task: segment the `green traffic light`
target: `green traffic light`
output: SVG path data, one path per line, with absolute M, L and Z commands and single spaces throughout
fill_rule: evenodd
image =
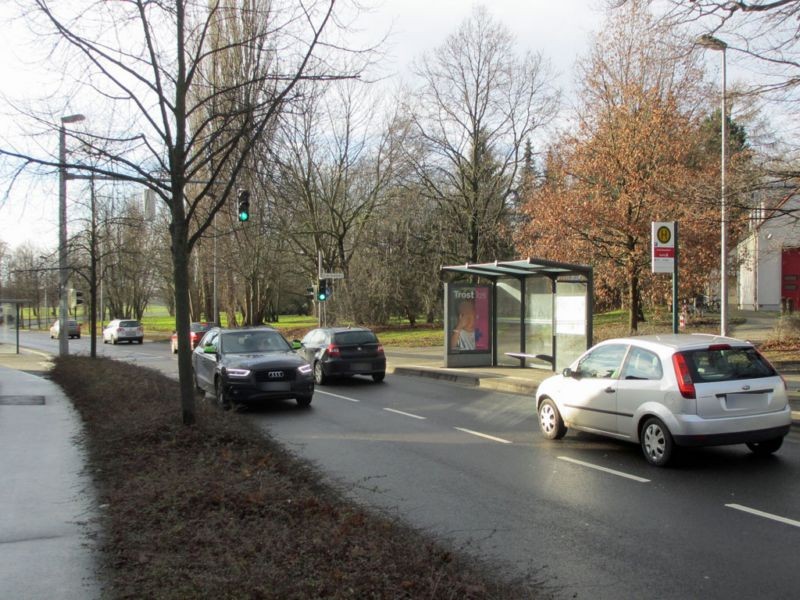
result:
M 248 221 L 249 219 L 249 213 L 244 211 L 240 211 L 239 214 L 239 221 L 244 222 Z

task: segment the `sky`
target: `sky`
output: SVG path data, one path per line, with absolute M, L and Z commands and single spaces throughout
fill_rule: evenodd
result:
M 602 0 L 492 0 L 484 3 L 490 14 L 506 26 L 516 39 L 520 53 L 529 50 L 541 52 L 551 63 L 558 78 L 557 85 L 568 91 L 573 82 L 572 77 L 574 60 L 588 51 L 592 33 L 603 26 Z M 469 16 L 476 4 L 470 0 L 372 0 L 374 8 L 354 24 L 363 38 L 373 40 L 389 32 L 385 70 L 407 81 L 410 77 L 409 65 L 423 53 L 432 51 Z M 56 248 L 58 236 L 57 174 L 52 172 L 52 182 L 42 181 L 40 185 L 19 185 L 8 199 L 0 198 L 0 239 L 13 248 L 30 241 L 46 252 Z M 8 107 L 1 98 L 8 97 L 24 100 L 27 91 L 39 96 L 49 76 L 45 67 L 47 58 L 39 44 L 30 45 L 31 35 L 21 23 L 8 23 L 4 14 L 0 13 L 0 25 L 4 33 L 0 37 L 0 53 L 4 58 L 0 63 L 0 131 L 8 131 L 11 125 Z M 54 134 L 51 141 L 41 140 L 46 150 L 55 154 L 58 142 Z M 0 0 L 0 7 L 7 7 L 7 0 Z

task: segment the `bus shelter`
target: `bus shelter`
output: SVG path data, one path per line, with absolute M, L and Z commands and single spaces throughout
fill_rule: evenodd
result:
M 30 304 L 30 300 L 16 299 L 8 299 L 0 298 L 0 343 L 14 345 L 16 354 L 20 353 L 19 335 L 20 321 L 20 307 L 25 304 Z
M 459 265 L 442 267 L 442 273 L 447 275 L 444 283 L 445 367 L 509 366 L 540 368 L 559 371 L 573 362 L 592 342 L 592 324 L 593 272 L 590 266 L 571 264 L 531 258 L 526 260 Z

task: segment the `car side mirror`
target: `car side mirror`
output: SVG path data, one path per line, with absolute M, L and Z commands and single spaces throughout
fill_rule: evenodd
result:
M 577 378 L 577 373 L 572 370 L 571 368 L 567 367 L 562 372 L 563 377 L 568 378 Z
M 302 347 L 302 343 L 298 340 L 294 339 L 291 344 L 292 348 L 292 349 L 297 350 L 301 348 Z

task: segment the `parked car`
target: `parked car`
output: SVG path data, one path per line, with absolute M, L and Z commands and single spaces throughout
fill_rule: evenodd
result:
M 383 347 L 374 333 L 366 328 L 319 328 L 309 331 L 300 342 L 300 352 L 313 367 L 315 383 L 324 384 L 330 377 L 360 375 L 370 375 L 377 384 L 385 379 L 386 361 Z
M 294 398 L 299 406 L 310 406 L 314 390 L 312 368 L 293 348 L 278 331 L 267 327 L 232 329 L 223 329 L 216 327 L 208 331 L 192 354 L 195 384 L 199 391 L 213 393 L 222 408 L 229 408 L 232 404 L 266 400 Z
M 80 339 L 81 335 L 81 325 L 76 320 L 68 319 L 67 322 L 67 332 L 68 338 L 75 338 Z M 60 332 L 60 320 L 56 320 L 51 326 L 49 330 L 51 340 L 59 338 Z
M 214 323 L 200 322 L 192 322 L 190 325 L 190 337 L 191 349 L 194 350 L 204 334 L 212 328 L 216 326 Z M 171 347 L 171 352 L 175 355 L 178 351 L 178 339 L 177 332 L 173 331 L 170 341 Z
M 560 374 L 546 379 L 537 389 L 536 400 L 541 432 L 549 439 L 560 439 L 571 428 L 639 443 L 647 461 L 656 467 L 668 464 L 676 446 L 707 446 L 745 443 L 752 452 L 763 455 L 777 452 L 791 425 L 791 410 L 788 403 L 786 383 L 752 344 L 737 339 L 707 335 L 670 334 L 607 340 L 591 348 Z
M 132 344 L 135 340 L 139 344 L 143 343 L 143 327 L 137 320 L 123 319 L 114 319 L 103 329 L 103 344 L 110 342 L 115 345 L 120 342 L 125 341 Z

